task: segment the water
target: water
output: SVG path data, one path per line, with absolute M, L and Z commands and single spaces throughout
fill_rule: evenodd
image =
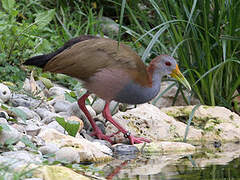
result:
M 184 153 L 180 154 L 153 154 L 149 155 L 143 154 L 134 159 L 122 160 L 116 159 L 108 163 L 94 166 L 100 169 L 105 173 L 102 176 L 107 179 L 118 180 L 163 180 L 167 179 L 176 180 L 204 180 L 208 179 L 215 180 L 225 180 L 240 179 L 240 143 L 227 143 L 216 147 L 215 144 L 203 145 L 200 147 L 198 147 L 198 151 L 192 154 L 188 154 Z

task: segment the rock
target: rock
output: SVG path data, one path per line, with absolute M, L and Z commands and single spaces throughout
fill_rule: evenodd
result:
M 200 136 L 199 135 L 198 140 L 215 141 L 235 142 L 239 142 L 240 138 L 240 116 L 233 112 L 223 107 L 219 107 L 215 106 L 216 107 L 208 106 L 200 106 L 196 111 L 192 120 L 192 125 L 196 128 L 201 130 L 202 132 Z M 182 119 L 186 119 L 185 122 L 186 122 L 194 106 L 179 106 L 181 107 L 176 107 L 162 108 L 161 111 L 162 111 L 168 114 L 168 115 L 180 120 Z
M 0 84 L 0 102 L 3 103 L 7 102 L 10 98 L 11 96 L 11 92 L 7 86 L 1 83 Z
M 161 84 L 161 88 L 159 94 L 150 102 L 152 103 L 159 108 L 172 106 L 173 101 L 177 92 L 178 88 L 177 86 L 174 86 L 170 89 L 159 99 L 157 99 L 159 95 L 160 94 L 166 89 L 173 84 L 173 82 L 165 81 L 164 80 Z M 184 99 L 180 92 L 179 94 L 174 105 L 175 106 L 180 106 L 187 105 Z M 200 104 L 200 101 L 197 99 L 193 97 L 191 97 L 191 99 L 190 104 L 194 105 L 196 104 Z M 184 92 L 185 96 L 188 97 L 191 95 L 189 92 L 185 91 Z
M 53 121 L 47 125 L 48 130 L 50 127 L 50 129 L 54 129 L 63 134 L 65 133 L 65 129 L 56 121 Z
M 2 145 L 6 143 L 6 142 L 10 140 L 15 140 L 13 141 L 18 142 L 22 136 L 22 134 L 20 133 L 14 128 L 11 126 L 7 125 L 5 126 L 9 129 L 5 129 L 3 128 L 0 132 L 0 144 Z
M 156 107 L 150 104 L 144 104 L 137 106 L 137 108 L 129 110 L 125 112 L 119 112 L 112 117 L 126 129 L 130 131 L 133 135 L 138 136 L 144 137 L 153 141 L 172 140 L 182 140 L 185 134 L 186 124 L 177 121 L 173 118 L 161 111 Z M 197 130 L 190 126 L 188 138 L 193 139 L 199 139 L 199 135 L 201 138 L 201 130 Z M 106 131 L 109 136 L 111 134 L 118 131 L 111 123 L 107 122 L 106 125 Z M 125 142 L 126 140 L 121 133 L 114 136 L 116 142 Z
M 66 112 L 71 104 L 70 102 L 63 100 L 56 100 L 53 106 L 55 110 L 55 112 L 58 112 L 56 113 L 61 112 Z
M 146 143 L 144 146 L 143 143 L 139 144 L 135 144 L 135 145 L 141 152 L 146 153 L 159 153 L 163 154 L 176 153 L 189 152 L 193 153 L 196 149 L 193 145 L 187 143 L 179 142 L 168 142 L 164 141 L 166 142 L 156 142 Z
M 21 150 L 27 146 L 22 142 L 20 141 L 14 146 L 17 150 Z
M 64 95 L 65 92 L 72 92 L 68 89 L 63 87 L 59 87 L 55 86 L 49 89 L 49 95 L 52 96 L 59 96 Z
M 35 112 L 26 107 L 22 106 L 18 106 L 17 108 L 21 110 L 26 114 L 26 118 L 27 120 L 32 119 L 36 119 L 34 120 L 40 121 L 41 119 L 39 115 Z
M 27 133 L 27 135 L 33 136 L 37 136 L 39 134 L 41 127 L 38 126 L 33 123 L 29 124 L 28 122 L 27 125 L 25 129 Z
M 68 163 L 80 163 L 80 155 L 76 149 L 72 147 L 63 147 L 54 154 L 56 154 L 55 159 L 57 161 Z
M 48 154 L 52 154 L 58 151 L 59 149 L 59 148 L 56 144 L 52 143 L 45 143 L 47 144 L 39 148 L 39 150 L 43 155 Z
M 33 163 L 34 164 L 40 164 L 42 161 L 42 157 L 38 154 L 32 153 L 27 151 L 23 151 L 23 150 L 21 151 L 15 151 L 5 152 L 1 153 L 0 160 L 0 164 L 7 163 L 10 169 L 15 170 L 20 170 L 21 168 L 25 168 L 29 166 L 29 164 Z
M 67 135 L 62 134 L 57 131 L 53 129 L 47 129 L 45 130 L 40 132 L 40 133 L 38 136 L 42 138 L 47 143 L 54 143 L 58 145 L 60 147 L 58 148 L 67 147 L 71 147 L 78 152 L 80 158 L 79 162 L 86 162 L 86 161 L 90 162 L 105 161 L 110 160 L 113 158 L 111 156 L 107 155 L 93 143 L 88 141 L 88 140 L 81 138 L 77 138 Z
M 115 158 L 123 160 L 136 159 L 140 151 L 139 150 L 136 146 L 132 145 L 120 144 L 116 144 L 112 146 L 113 151 L 114 155 Z
M 36 111 L 40 116 L 42 118 L 42 122 L 46 124 L 48 124 L 56 120 L 56 117 L 63 117 L 58 114 L 53 112 L 51 112 L 43 108 L 37 108 Z
M 7 120 L 4 118 L 0 118 L 0 124 L 8 124 Z
M 46 180 L 81 180 L 89 180 L 91 179 L 66 167 L 54 165 L 50 166 L 51 165 L 45 165 L 39 168 L 34 170 L 33 174 L 35 174 L 32 176 L 37 177 Z
M 118 34 L 119 30 L 119 26 L 115 21 L 108 17 L 102 17 L 100 18 L 99 19 L 100 25 L 102 32 L 106 35 L 111 36 L 115 35 L 116 36 Z
M 24 94 L 17 94 L 13 93 L 12 97 L 10 98 L 10 102 L 14 105 L 12 106 L 19 107 L 17 106 L 31 107 L 31 108 L 39 106 L 40 103 L 41 105 L 41 101 L 36 99 L 34 99 Z
M 105 105 L 105 101 L 103 99 L 99 98 L 97 98 L 92 105 L 92 107 L 96 113 L 96 114 L 100 114 L 103 110 Z M 109 109 L 110 107 L 110 111 L 112 112 L 112 115 L 116 113 L 118 110 L 118 103 L 115 101 L 111 101 L 110 104 Z

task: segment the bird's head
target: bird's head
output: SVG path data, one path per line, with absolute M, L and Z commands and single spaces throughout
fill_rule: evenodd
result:
M 160 74 L 164 76 L 165 75 L 169 75 L 177 80 L 181 83 L 189 90 L 191 90 L 191 89 L 190 85 L 186 79 L 180 71 L 177 63 L 175 59 L 172 57 L 168 55 L 160 55 L 153 59 L 153 62 L 150 63 L 154 64 L 154 67 L 155 71 L 160 73 Z

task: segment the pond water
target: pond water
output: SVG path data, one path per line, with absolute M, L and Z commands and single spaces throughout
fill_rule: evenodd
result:
M 216 146 L 210 144 L 210 145 L 199 148 L 198 147 L 198 151 L 192 154 L 178 154 L 174 153 L 170 154 L 142 154 L 132 160 L 127 157 L 123 157 L 114 160 L 105 164 L 99 164 L 94 166 L 104 172 L 101 176 L 109 180 L 163 180 L 167 179 L 176 180 L 204 180 L 208 179 L 215 180 L 240 179 L 240 147 L 239 143 L 228 143 L 216 148 Z

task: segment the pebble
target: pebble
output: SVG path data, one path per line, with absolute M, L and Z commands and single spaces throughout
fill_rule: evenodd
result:
M 70 102 L 63 100 L 56 100 L 53 106 L 54 108 L 56 113 L 61 112 L 66 112 L 71 104 Z
M 34 99 L 24 94 L 19 94 L 13 93 L 13 94 L 9 101 L 13 104 L 14 107 L 22 106 L 30 108 L 37 107 L 41 102 L 40 100 Z
M 56 155 L 55 158 L 56 161 L 61 161 L 69 163 L 79 163 L 80 161 L 80 156 L 77 150 L 76 150 L 72 147 L 64 147 L 62 148 L 54 154 Z
M 2 145 L 9 141 L 10 140 L 15 140 L 13 141 L 18 142 L 20 139 L 22 135 L 21 133 L 16 130 L 16 129 L 9 125 L 5 125 L 10 129 L 2 129 L 0 132 L 0 144 L 2 144 Z
M 9 90 L 8 86 L 4 85 L 5 84 L 0 83 L 0 102 L 4 103 L 8 101 L 10 99 L 11 95 L 11 91 Z
M 49 89 L 49 95 L 52 96 L 60 96 L 64 94 L 66 92 L 72 92 L 66 88 L 61 87 L 57 87 L 55 86 Z
M 39 150 L 43 155 L 48 154 L 52 154 L 58 151 L 59 149 L 59 148 L 56 144 L 52 143 L 48 143 L 45 145 L 40 147 Z

